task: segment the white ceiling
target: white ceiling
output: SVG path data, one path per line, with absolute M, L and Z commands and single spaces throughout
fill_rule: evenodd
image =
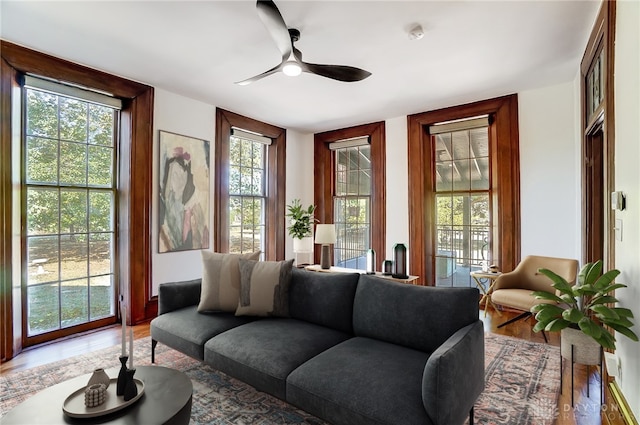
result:
M 600 0 L 580 1 L 275 1 L 287 25 L 301 30 L 301 40 L 296 44 L 308 62 L 356 66 L 372 72 L 372 76 L 360 82 L 344 83 L 309 74 L 291 78 L 279 73 L 246 86 L 239 86 L 232 83 L 260 73 L 278 64 L 281 58 L 275 43 L 258 17 L 254 1 L 14 1 L 0 0 L 0 32 L 3 39 L 69 60 L 135 80 L 282 127 L 308 132 L 326 131 L 489 98 L 569 81 L 577 75 L 581 58 L 600 4 Z M 414 24 L 421 24 L 426 35 L 420 40 L 409 40 L 408 31 Z

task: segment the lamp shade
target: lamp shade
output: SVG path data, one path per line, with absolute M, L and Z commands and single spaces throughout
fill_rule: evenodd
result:
M 334 224 L 319 224 L 316 226 L 315 239 L 315 244 L 332 244 L 336 243 L 336 233 Z

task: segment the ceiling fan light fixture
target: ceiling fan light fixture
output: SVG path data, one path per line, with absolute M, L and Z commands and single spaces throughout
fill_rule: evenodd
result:
M 284 65 L 282 70 L 285 75 L 293 77 L 295 76 L 299 76 L 302 72 L 302 68 L 301 67 L 298 63 L 293 61 L 289 61 Z

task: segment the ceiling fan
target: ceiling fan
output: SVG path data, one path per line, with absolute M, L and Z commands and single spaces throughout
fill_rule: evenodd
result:
M 300 39 L 300 32 L 296 29 L 288 29 L 280 12 L 272 0 L 258 0 L 256 4 L 258 15 L 275 41 L 282 55 L 282 60 L 280 64 L 256 76 L 235 83 L 239 85 L 246 85 L 280 71 L 289 76 L 296 76 L 304 72 L 310 73 L 345 82 L 353 82 L 362 80 L 370 76 L 370 72 L 355 67 L 339 65 L 313 64 L 302 61 L 302 53 L 293 44 Z

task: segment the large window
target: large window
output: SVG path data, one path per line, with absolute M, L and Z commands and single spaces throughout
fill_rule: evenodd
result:
M 65 95 L 55 90 L 66 91 L 66 87 L 28 77 L 24 91 L 26 125 L 23 164 L 26 195 L 24 210 L 26 214 L 25 234 L 27 261 L 23 262 L 27 303 L 25 332 L 28 337 L 93 321 L 114 315 L 115 287 L 115 208 L 116 190 L 115 183 L 116 145 L 115 137 L 119 113 L 112 107 Z
M 513 270 L 520 260 L 519 160 L 517 96 L 511 95 L 484 101 L 408 116 L 409 146 L 408 162 L 409 184 L 409 254 L 410 274 L 420 276 L 427 285 L 471 285 L 468 272 L 480 266 L 481 261 L 493 262 L 503 271 Z M 450 127 L 481 116 L 488 116 L 488 124 L 460 128 Z
M 447 123 L 441 123 L 430 126 L 429 131 L 434 163 L 432 180 L 435 184 L 435 235 L 434 242 L 436 286 L 470 286 L 471 282 L 469 272 L 487 265 L 491 260 L 491 224 L 490 203 L 491 195 L 489 157 L 489 130 L 487 117 Z
M 371 248 L 376 252 L 378 260 L 375 268 L 380 270 L 380 263 L 386 257 L 385 234 L 386 230 L 385 175 L 385 130 L 384 123 L 373 123 L 365 125 L 321 133 L 315 135 L 314 200 L 316 207 L 316 217 L 320 223 L 335 223 L 337 242 L 333 247 L 332 265 L 341 267 L 366 269 L 366 251 Z M 316 262 L 319 262 L 319 252 L 316 252 Z
M 0 56 L 0 201 L 3 213 L 0 217 L 0 263 L 7 266 L 0 269 L 0 357 L 4 361 L 19 353 L 23 347 L 124 320 L 135 323 L 157 316 L 157 301 L 151 293 L 151 260 L 150 235 L 152 180 L 153 88 L 145 85 L 47 55 L 1 40 Z M 69 83 L 71 87 L 94 93 L 108 94 L 111 100 L 122 99 L 121 120 L 115 120 L 113 109 L 96 107 L 96 100 L 87 101 L 65 91 L 56 101 L 44 102 L 50 110 L 55 106 L 59 129 L 47 128 L 43 135 L 30 123 L 31 136 L 27 147 L 26 92 L 22 83 L 26 77 L 35 75 L 54 81 Z M 62 289 L 67 282 L 85 280 L 86 294 L 82 295 L 81 315 L 89 318 L 88 324 L 75 321 L 67 308 L 70 299 L 64 292 L 52 300 L 59 308 L 51 310 L 55 320 L 59 320 L 59 330 L 43 331 L 50 326 L 20 321 L 30 307 L 28 300 L 29 286 L 53 284 L 56 279 Z M 115 281 L 110 289 L 123 296 L 128 306 L 128 318 L 119 318 L 110 306 L 97 308 L 99 304 L 93 296 L 108 288 L 106 280 Z M 42 201 L 58 211 L 58 218 L 35 214 L 27 223 L 26 207 Z M 63 251 L 73 242 L 77 247 L 87 241 L 73 269 L 67 266 Z M 46 253 L 34 250 L 47 236 L 59 240 L 57 254 L 54 243 Z M 84 201 L 87 208 L 79 217 L 65 209 Z M 114 168 L 95 169 L 93 165 L 109 156 Z M 110 217 L 94 208 L 111 202 Z M 106 136 L 120 140 L 117 147 L 107 145 Z M 26 326 L 33 326 L 36 333 L 28 337 Z M 58 152 L 47 152 L 46 147 L 59 146 Z M 88 133 L 84 142 L 78 135 L 79 131 Z M 36 90 L 47 94 L 56 89 L 41 89 Z M 113 201 L 114 188 L 118 189 L 117 201 Z M 30 162 L 26 164 L 27 150 L 31 151 Z M 48 167 L 33 167 L 38 163 L 46 163 Z M 113 255 L 106 261 L 107 251 Z M 109 130 L 109 115 L 113 125 Z M 111 178 L 115 186 L 106 183 Z M 46 157 L 38 157 L 41 150 Z M 51 197 L 58 196 L 57 204 Z M 54 279 L 49 272 L 58 276 Z
M 219 252 L 231 252 L 240 253 L 262 251 L 262 258 L 270 260 L 284 259 L 285 229 L 284 225 L 285 209 L 284 191 L 285 171 L 285 131 L 280 128 L 220 109 L 216 110 L 216 137 L 215 158 L 216 164 L 215 203 L 215 250 Z
M 334 218 L 337 241 L 334 245 L 334 264 L 339 267 L 366 269 L 366 253 L 371 245 L 371 215 L 370 211 L 371 199 L 371 150 L 367 137 L 352 140 L 340 141 L 330 143 L 330 148 L 333 152 L 335 168 L 335 183 L 333 200 Z
M 260 251 L 265 252 L 266 206 L 267 195 L 265 186 L 267 146 L 271 144 L 270 139 L 233 128 L 229 144 L 229 253 L 242 253 Z

